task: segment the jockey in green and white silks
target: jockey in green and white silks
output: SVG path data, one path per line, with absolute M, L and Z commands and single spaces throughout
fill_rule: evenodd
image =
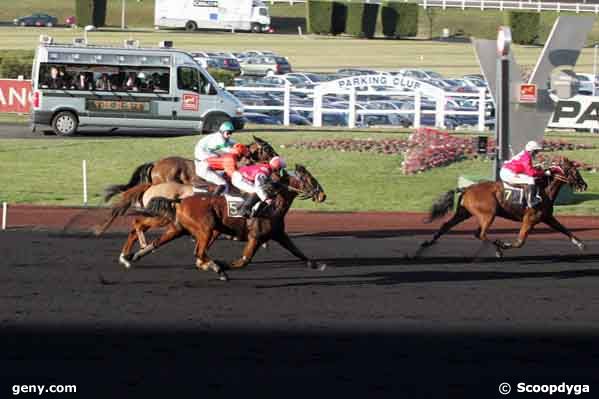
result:
M 206 136 L 196 144 L 194 152 L 196 174 L 205 180 L 220 186 L 218 192 L 222 192 L 227 187 L 227 183 L 225 179 L 210 168 L 206 159 L 213 157 L 217 157 L 226 153 L 229 153 L 235 143 L 231 138 L 234 128 L 232 122 L 226 121 L 220 126 L 219 131 Z

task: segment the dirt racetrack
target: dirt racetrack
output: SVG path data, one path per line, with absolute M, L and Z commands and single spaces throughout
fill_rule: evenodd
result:
M 18 207 L 9 210 L 9 231 L 1 232 L 0 307 L 2 366 L 1 389 L 9 394 L 11 384 L 78 384 L 78 393 L 58 397 L 229 397 L 240 394 L 247 396 L 376 397 L 425 398 L 500 397 L 497 389 L 500 382 L 539 384 L 589 384 L 592 392 L 598 391 L 599 279 L 597 221 L 586 218 L 573 229 L 589 245 L 583 254 L 565 239 L 542 231 L 523 248 L 500 261 L 463 231 L 445 238 L 418 259 L 411 258 L 418 245 L 436 226 L 419 227 L 408 215 L 360 215 L 330 214 L 319 223 L 315 214 L 294 213 L 288 218 L 296 243 L 306 254 L 329 265 L 324 272 L 310 270 L 275 244 L 260 250 L 254 262 L 244 270 L 230 271 L 231 281 L 226 283 L 193 268 L 193 241 L 183 237 L 126 271 L 115 262 L 124 238 L 121 227 L 99 239 L 86 232 L 86 227 L 98 220 L 93 211 L 42 209 Z M 228 262 L 240 253 L 242 243 L 219 239 L 211 255 Z M 514 224 L 499 224 L 501 235 L 514 235 Z M 569 228 L 576 219 L 563 219 Z M 45 217 L 56 221 L 45 226 Z

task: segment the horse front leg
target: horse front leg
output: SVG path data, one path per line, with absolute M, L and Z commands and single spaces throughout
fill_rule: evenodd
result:
M 301 250 L 297 247 L 286 233 L 283 232 L 273 237 L 273 239 L 299 259 L 305 261 L 307 266 L 312 269 L 317 269 L 321 271 L 326 270 L 326 264 L 317 262 L 306 257 Z
M 165 244 L 181 236 L 184 232 L 182 227 L 173 224 L 156 240 L 152 242 L 144 248 L 139 250 L 133 255 L 132 259 L 133 263 L 137 261 L 148 254 L 154 251 Z
M 242 257 L 232 262 L 230 265 L 231 268 L 242 268 L 246 266 L 250 263 L 258 248 L 260 244 L 259 240 L 255 237 L 250 237 L 247 242 L 244 248 L 243 252 Z
M 229 278 L 222 268 L 207 255 L 207 250 L 218 236 L 220 234 L 215 231 L 208 232 L 203 230 L 204 231 L 199 231 L 194 235 L 196 240 L 195 254 L 196 256 L 196 268 L 206 271 L 212 270 L 219 275 L 219 279 L 223 281 L 228 281 Z
M 119 257 L 118 262 L 122 265 L 127 269 L 131 267 L 131 261 L 130 263 L 132 257 L 131 250 L 138 237 L 135 228 L 132 228 L 129 233 L 126 241 L 122 249 L 121 253 Z
M 579 250 L 584 251 L 585 247 L 584 243 L 576 237 L 564 226 L 552 215 L 543 221 L 546 224 L 555 230 L 567 236 L 573 244 L 577 246 Z
M 521 248 L 525 243 L 530 232 L 535 224 L 531 219 L 530 212 L 524 216 L 522 224 L 519 233 L 517 241 L 510 243 L 503 242 L 497 241 L 500 245 L 502 249 L 512 249 Z

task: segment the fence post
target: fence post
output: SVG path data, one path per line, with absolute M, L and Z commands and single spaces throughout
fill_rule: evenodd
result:
M 87 190 L 87 173 L 86 160 L 82 160 L 83 184 L 83 202 L 84 206 L 87 206 L 88 199 Z
M 485 127 L 485 114 L 486 110 L 485 95 L 485 89 L 480 87 L 479 92 L 479 97 L 478 118 L 478 129 L 479 131 L 483 131 Z
M 443 91 L 440 96 L 436 98 L 436 114 L 435 127 L 441 128 L 445 128 L 445 123 L 444 119 L 445 115 L 445 94 Z
M 313 127 L 322 127 L 322 90 L 320 89 L 320 85 L 316 85 L 314 89 L 313 108 Z
M 421 106 L 422 94 L 419 90 L 415 92 L 414 105 L 414 120 L 413 127 L 417 129 L 420 128 L 421 122 Z
M 2 230 L 6 230 L 7 222 L 7 203 L 5 202 L 3 202 L 2 207 Z
M 290 84 L 287 80 L 285 84 L 284 95 L 284 115 L 283 122 L 285 126 L 289 126 L 290 124 L 290 106 L 291 108 L 290 100 L 291 88 Z
M 356 91 L 355 87 L 353 88 L 352 88 L 349 94 L 349 104 L 348 123 L 348 127 L 351 128 L 355 128 L 356 126 Z

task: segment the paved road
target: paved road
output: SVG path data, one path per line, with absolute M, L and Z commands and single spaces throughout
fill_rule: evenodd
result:
M 193 243 L 186 237 L 143 260 L 135 269 L 126 272 L 114 263 L 124 236 L 118 232 L 99 239 L 82 234 L 18 231 L 3 232 L 0 247 L 5 267 L 0 269 L 1 367 L 9 372 L 0 379 L 0 383 L 48 381 L 51 375 L 65 382 L 76 381 L 91 396 L 125 391 L 135 396 L 146 392 L 169 394 L 175 386 L 164 383 L 169 380 L 189 393 L 228 396 L 234 393 L 271 394 L 353 395 L 413 397 L 496 397 L 499 382 L 562 383 L 599 384 L 597 372 L 599 320 L 599 263 L 599 245 L 592 243 L 581 257 L 566 240 L 534 241 L 515 257 L 498 262 L 490 249 L 473 247 L 472 240 L 451 237 L 418 260 L 412 260 L 414 241 L 411 237 L 302 236 L 294 238 L 305 252 L 329 264 L 324 272 L 309 270 L 275 245 L 260 251 L 254 263 L 245 270 L 229 272 L 232 280 L 226 284 L 192 268 Z M 218 241 L 213 256 L 228 262 L 240 252 L 240 242 Z

